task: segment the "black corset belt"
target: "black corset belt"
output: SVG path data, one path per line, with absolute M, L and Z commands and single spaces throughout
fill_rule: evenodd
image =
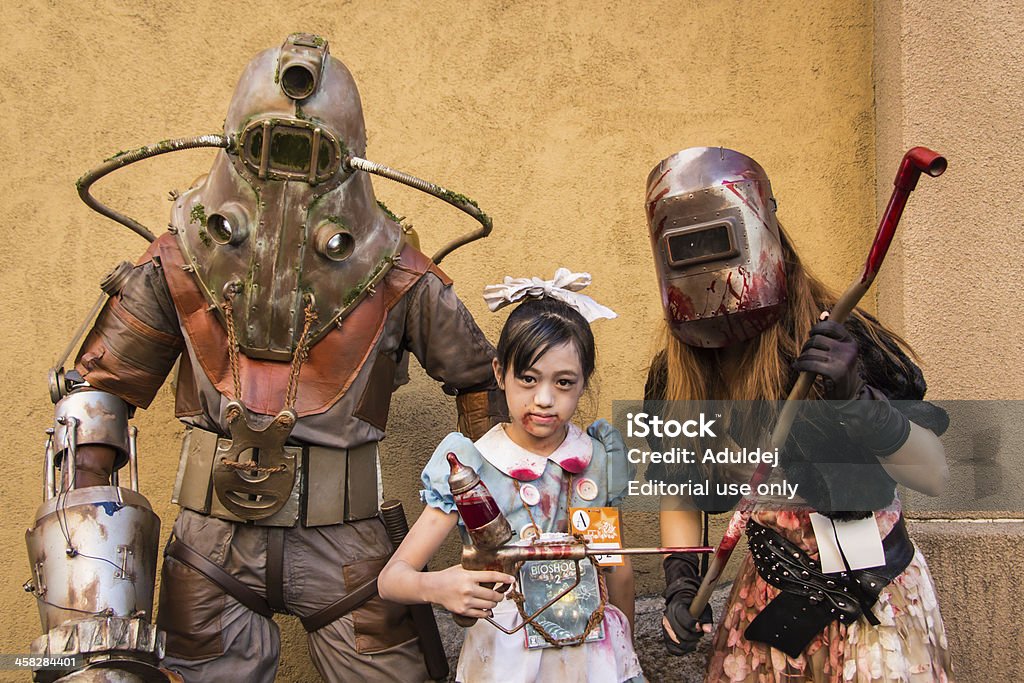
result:
M 752 559 L 758 574 L 769 584 L 782 591 L 747 627 L 744 635 L 748 640 L 766 643 L 793 657 L 800 655 L 814 636 L 836 619 L 845 624 L 854 623 L 862 614 L 874 626 L 879 622 L 871 610 L 882 590 L 910 564 L 915 551 L 902 516 L 882 542 L 886 562 L 884 566 L 831 574 L 822 574 L 820 563 L 776 532 L 749 520 L 746 528 Z

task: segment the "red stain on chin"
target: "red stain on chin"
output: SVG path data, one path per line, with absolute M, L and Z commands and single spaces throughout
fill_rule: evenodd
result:
M 546 414 L 542 416 L 537 413 L 527 412 L 521 419 L 521 423 L 527 428 L 535 425 L 546 426 L 557 425 L 560 421 L 557 414 Z

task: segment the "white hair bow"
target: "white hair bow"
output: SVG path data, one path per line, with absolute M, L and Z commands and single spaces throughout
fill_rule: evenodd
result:
M 614 311 L 598 303 L 591 297 L 577 293 L 591 283 L 591 275 L 587 273 L 573 273 L 566 268 L 560 268 L 555 272 L 553 280 L 543 280 L 539 278 L 514 278 L 506 276 L 502 284 L 489 285 L 484 288 L 484 298 L 491 312 L 528 298 L 541 298 L 548 297 L 562 301 L 577 310 L 589 323 L 602 318 L 612 319 L 618 317 Z

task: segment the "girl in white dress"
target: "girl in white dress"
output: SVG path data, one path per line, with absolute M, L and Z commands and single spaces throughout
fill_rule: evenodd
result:
M 508 629 L 523 619 L 514 603 L 486 585 L 515 583 L 515 577 L 496 571 L 469 571 L 458 565 L 436 572 L 420 572 L 456 525 L 467 539 L 447 482 L 450 468 L 445 456 L 450 452 L 477 471 L 513 529 L 512 544 L 544 533 L 567 533 L 569 507 L 618 507 L 633 474 L 620 434 L 603 419 L 585 432 L 570 422 L 593 371 L 595 362 L 594 339 L 580 308 L 594 319 L 616 315 L 590 299 L 558 285 L 579 289 L 589 281 L 589 275 L 559 270 L 552 282 L 507 279 L 504 285 L 487 288 L 487 296 L 492 310 L 526 297 L 508 318 L 500 336 L 494 368 L 498 384 L 505 392 L 511 422 L 497 425 L 475 443 L 455 432 L 440 443 L 422 474 L 425 509 L 378 579 L 380 596 L 399 603 L 436 603 L 459 615 L 481 619 L 467 630 L 455 678 L 465 683 L 500 681 L 504 683 L 554 680 L 619 683 L 643 678 L 632 644 L 633 572 L 627 556 L 624 565 L 603 569 L 601 580 L 607 597 L 600 640 L 559 647 L 528 648 L 525 629 L 508 636 L 482 619 L 491 616 Z

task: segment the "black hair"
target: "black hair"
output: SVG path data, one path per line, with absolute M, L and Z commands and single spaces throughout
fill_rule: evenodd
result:
M 579 312 L 564 302 L 550 298 L 528 299 L 513 310 L 502 329 L 497 348 L 497 359 L 502 372 L 512 371 L 516 377 L 530 369 L 549 349 L 569 342 L 576 348 L 581 363 L 584 386 L 588 383 L 595 367 L 595 343 L 589 324 Z

